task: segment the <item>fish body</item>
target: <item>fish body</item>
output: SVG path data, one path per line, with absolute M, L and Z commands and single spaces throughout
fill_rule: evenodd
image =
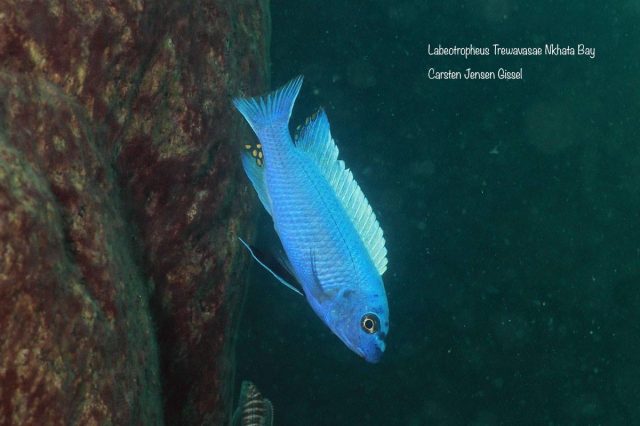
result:
M 243 381 L 241 385 L 241 389 L 237 408 L 233 416 L 232 423 L 233 426 L 273 426 L 273 406 L 270 400 L 264 397 L 253 383 L 249 381 Z
M 292 273 L 300 284 L 311 307 L 332 331 L 352 350 L 370 362 L 378 362 L 385 348 L 385 339 L 388 329 L 388 305 L 381 275 L 386 269 L 386 250 L 382 231 L 369 204 L 348 169 L 338 159 L 338 150 L 331 136 L 326 114 L 321 110 L 307 122 L 294 142 L 288 128 L 292 108 L 302 83 L 302 77 L 298 77 L 274 92 L 260 98 L 234 100 L 234 104 L 251 126 L 259 139 L 260 151 L 253 149 L 244 153 L 243 165 L 264 206 L 271 215 Z

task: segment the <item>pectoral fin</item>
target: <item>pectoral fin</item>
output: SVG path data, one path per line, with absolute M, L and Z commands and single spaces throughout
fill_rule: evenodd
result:
M 310 255 L 312 272 L 313 278 L 313 282 L 309 289 L 311 295 L 317 300 L 321 302 L 331 299 L 335 292 L 334 290 L 329 288 L 325 288 L 321 282 L 318 276 L 316 265 L 315 256 L 315 252 L 311 251 Z
M 255 247 L 248 244 L 242 238 L 238 238 L 256 261 L 276 278 L 280 282 L 293 291 L 300 295 L 303 295 L 301 289 L 294 275 L 271 254 L 263 252 Z

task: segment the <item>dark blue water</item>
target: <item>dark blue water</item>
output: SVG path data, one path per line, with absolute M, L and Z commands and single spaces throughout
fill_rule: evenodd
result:
M 238 378 L 252 380 L 275 405 L 275 425 L 598 425 L 636 424 L 640 418 L 640 151 L 640 6 L 636 1 L 598 2 L 481 0 L 456 2 L 386 1 L 356 2 L 272 1 L 272 81 L 275 88 L 301 72 L 306 79 L 292 119 L 298 124 L 318 106 L 326 108 L 343 160 L 351 167 L 384 227 L 390 266 L 384 277 L 392 316 L 387 351 L 380 365 L 369 365 L 348 350 L 321 322 L 302 299 L 254 268 L 238 345 Z M 596 57 L 428 57 L 426 44 L 529 47 L 553 43 L 596 47 Z M 522 81 L 436 81 L 426 77 L 428 69 L 524 69 Z M 263 238 L 268 238 L 271 225 L 263 213 Z

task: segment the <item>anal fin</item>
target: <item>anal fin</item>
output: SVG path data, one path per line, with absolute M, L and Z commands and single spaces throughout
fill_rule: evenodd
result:
M 260 144 L 255 145 L 247 144 L 245 146 L 245 151 L 242 155 L 242 162 L 244 170 L 264 207 L 270 215 L 272 210 L 271 206 L 271 202 L 264 178 L 264 161 Z

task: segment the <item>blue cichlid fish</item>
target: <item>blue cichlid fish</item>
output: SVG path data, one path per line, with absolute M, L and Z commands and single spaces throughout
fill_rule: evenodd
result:
M 293 141 L 288 126 L 293 106 L 304 79 L 300 76 L 266 96 L 249 99 L 234 98 L 233 103 L 250 125 L 259 139 L 258 144 L 246 144 L 242 158 L 244 169 L 265 208 L 271 215 L 286 256 L 281 266 L 241 240 L 256 260 L 282 282 L 294 290 L 292 281 L 297 281 L 308 302 L 319 317 L 350 349 L 370 362 L 378 362 L 384 352 L 389 323 L 387 299 L 381 275 L 385 272 L 387 265 L 385 242 L 381 228 L 366 198 L 350 172 L 338 157 L 338 150 L 331 136 L 326 114 L 321 110 L 310 118 Z

